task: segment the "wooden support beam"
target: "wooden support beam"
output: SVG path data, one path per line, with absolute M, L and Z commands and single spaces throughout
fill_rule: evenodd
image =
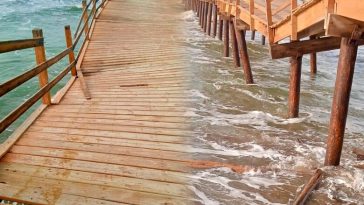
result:
M 225 57 L 229 57 L 229 20 L 225 19 L 224 20 L 224 41 L 223 56 Z
M 208 4 L 208 8 L 207 23 L 207 34 L 210 35 L 211 35 L 211 26 L 212 14 L 212 10 L 213 6 L 212 3 L 206 3 Z
M 217 25 L 218 17 L 217 19 L 218 15 L 218 9 L 216 4 L 214 4 L 213 7 L 214 8 L 213 11 L 214 11 L 213 14 L 213 24 L 212 33 L 212 37 L 215 38 L 217 33 Z
M 350 95 L 352 84 L 358 47 L 358 43 L 357 40 L 352 40 L 348 38 L 342 38 L 341 43 L 340 55 L 338 65 L 338 67 L 332 106 L 328 140 L 327 141 L 327 147 L 325 161 L 325 166 L 338 166 L 340 163 L 341 154 L 343 143 L 347 117 Z
M 66 44 L 67 48 L 71 48 L 73 44 L 72 40 L 72 36 L 70 26 L 68 25 L 66 26 L 65 27 L 65 32 Z M 69 54 L 69 63 L 71 63 L 75 61 L 75 56 L 73 50 L 71 50 Z M 74 66 L 71 70 L 72 77 L 73 76 L 77 76 L 76 66 Z
M 235 27 L 234 22 L 235 21 L 231 20 L 229 22 L 230 26 L 229 24 L 231 38 L 232 48 L 233 55 L 233 59 L 235 67 L 240 67 L 240 60 L 238 47 L 236 34 L 235 31 Z
M 46 56 L 44 44 L 40 46 L 34 48 L 35 52 L 36 59 L 36 63 L 39 65 L 45 62 L 46 60 Z M 39 84 L 40 88 L 42 88 L 47 85 L 48 81 L 48 74 L 47 70 L 45 70 L 38 74 L 39 80 Z M 43 95 L 42 100 L 43 104 L 50 105 L 51 103 L 51 97 L 50 92 L 48 92 Z M 35 29 L 31 32 L 33 33 L 33 38 L 43 38 L 43 33 L 41 29 Z
M 292 205 L 304 205 L 312 192 L 318 185 L 322 179 L 323 173 L 324 172 L 320 169 L 317 169 L 313 176 L 312 176 L 308 182 L 304 187 L 298 196 L 297 196 Z
M 335 14 L 329 14 L 328 20 L 326 23 L 326 35 L 330 36 L 341 37 L 345 37 L 350 38 L 352 34 L 355 30 L 357 27 L 364 28 L 364 22 L 354 19 L 339 15 Z M 364 36 L 360 36 L 363 38 Z
M 272 59 L 276 59 L 295 56 L 313 53 L 316 52 L 320 52 L 324 51 L 333 50 L 340 48 L 340 38 L 334 37 L 326 37 L 324 38 L 315 39 L 311 40 L 299 41 L 281 44 L 274 44 L 270 45 L 270 52 Z M 364 45 L 364 40 L 358 40 L 358 45 Z
M 288 117 L 291 118 L 295 118 L 299 116 L 299 111 L 300 91 L 301 72 L 302 62 L 302 56 L 298 56 L 296 57 L 291 57 L 291 61 L 290 80 L 289 97 L 288 102 Z
M 317 73 L 317 57 L 316 52 L 312 52 L 310 55 L 310 67 L 311 75 L 316 75 Z M 316 36 L 310 36 L 310 40 L 312 40 L 316 39 Z
M 246 83 L 247 84 L 253 84 L 254 82 L 252 73 L 251 68 L 248 52 L 247 47 L 246 38 L 245 40 L 246 32 L 247 31 L 241 30 L 236 30 L 236 36 L 238 44 L 240 57 L 240 61 L 242 65 L 244 71 L 244 75 Z
M 223 27 L 224 29 L 223 25 L 224 23 L 223 18 L 220 14 L 219 18 L 219 22 L 218 35 L 218 39 L 222 41 L 223 39 Z

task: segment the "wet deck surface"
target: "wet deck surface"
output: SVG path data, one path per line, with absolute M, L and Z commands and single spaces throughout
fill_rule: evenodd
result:
M 178 39 L 181 34 L 179 26 L 180 14 L 183 10 L 183 6 L 179 0 L 162 0 L 136 1 L 114 0 L 109 2 L 97 21 L 94 32 L 83 62 L 82 67 L 92 100 L 85 100 L 79 82 L 75 82 L 59 105 L 53 105 L 47 108 L 6 155 L 2 159 L 0 165 L 0 198 L 39 204 L 196 204 L 195 197 L 189 188 L 192 145 L 191 138 L 193 134 L 189 121 L 185 114 L 188 105 L 193 99 L 186 94 L 188 82 L 184 68 L 182 43 Z

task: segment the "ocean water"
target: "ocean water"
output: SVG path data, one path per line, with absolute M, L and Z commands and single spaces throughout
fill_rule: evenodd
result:
M 322 166 L 325 156 L 326 140 L 337 64 L 338 50 L 318 54 L 318 74 L 314 77 L 309 74 L 309 59 L 305 56 L 303 64 L 300 119 L 286 119 L 289 73 L 289 59 L 271 60 L 266 46 L 262 46 L 259 41 L 253 42 L 248 40 L 249 52 L 256 85 L 245 85 L 242 68 L 234 68 L 231 58 L 222 58 L 222 43 L 202 33 L 195 15 L 189 11 L 180 14 L 184 22 L 185 48 L 191 53 L 188 66 L 192 81 L 190 95 L 199 99 L 186 114 L 196 118 L 194 129 L 202 134 L 196 139 L 210 149 L 196 150 L 196 153 L 207 153 L 216 155 L 216 161 L 252 167 L 249 171 L 237 173 L 228 168 L 218 168 L 196 171 L 192 189 L 207 205 L 224 204 L 232 205 L 239 204 L 285 204 L 290 203 L 302 186 L 309 178 L 314 170 Z M 360 50 L 358 55 L 342 158 L 342 166 L 335 168 L 324 168 L 326 175 L 318 190 L 313 195 L 309 204 L 364 204 L 364 171 L 354 167 L 360 163 L 352 152 L 353 148 L 364 144 L 364 70 L 364 51 Z M 64 32 L 64 25 L 69 25 L 74 30 L 81 12 L 80 0 L 0 0 L 0 41 L 14 39 L 30 38 L 32 28 L 43 28 L 48 58 L 65 49 Z M 0 84 L 34 66 L 34 51 L 29 49 L 0 55 L 1 68 L 0 73 Z M 27 98 L 34 94 L 38 86 L 37 79 L 33 79 L 0 99 L 0 117 L 2 118 Z M 5 139 L 37 105 L 0 136 L 0 142 Z M 52 79 L 67 63 L 67 59 L 48 70 Z M 51 92 L 54 93 L 65 83 L 66 79 Z M 246 39 L 250 39 L 249 32 Z
M 32 38 L 32 29 L 37 28 L 41 28 L 45 39 L 46 55 L 49 58 L 57 54 L 66 48 L 64 33 L 64 25 L 71 25 L 71 30 L 75 30 L 80 16 L 82 12 L 81 0 L 0 0 L 0 41 Z M 33 49 L 25 49 L 27 50 L 16 51 L 0 55 L 0 84 L 30 69 L 35 66 L 35 58 Z M 37 91 L 38 87 L 38 78 L 34 78 L 6 95 L 0 99 L 0 118 L 4 117 Z M 10 127 L 4 132 L 0 134 L 0 142 L 4 141 L 21 123 L 39 104 L 39 102 Z M 65 59 L 53 66 L 48 70 L 50 79 L 57 75 L 67 64 L 69 58 L 63 58 Z M 70 76 L 67 76 L 62 82 L 52 89 L 52 95 L 63 86 Z

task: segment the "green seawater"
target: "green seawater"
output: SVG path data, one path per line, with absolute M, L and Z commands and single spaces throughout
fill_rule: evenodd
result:
M 64 25 L 70 25 L 72 32 L 74 32 L 81 14 L 82 13 L 81 0 L 0 0 L 0 41 L 23 39 L 32 38 L 32 29 L 37 28 L 42 28 L 45 40 L 46 56 L 49 58 L 56 55 L 66 48 L 64 29 Z M 36 65 L 34 51 L 32 48 L 23 50 L 0 54 L 0 83 L 3 83 L 30 69 Z M 0 118 L 2 119 L 6 116 L 39 90 L 38 79 L 36 77 L 8 93 L 0 98 Z M 6 140 L 11 133 L 40 105 L 39 101 L 18 120 L 10 126 L 7 130 L 0 134 L 0 142 Z M 50 81 L 63 69 L 68 65 L 68 59 L 66 56 L 63 60 L 48 69 L 49 77 Z M 70 73 L 56 86 L 51 91 L 52 96 L 61 88 L 62 88 L 70 77 Z

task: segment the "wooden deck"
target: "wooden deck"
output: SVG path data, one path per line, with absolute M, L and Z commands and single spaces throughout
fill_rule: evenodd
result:
M 181 21 L 180 13 L 184 10 L 180 0 L 151 0 L 145 1 L 113 0 L 108 2 L 98 19 L 81 67 L 92 98 L 88 101 L 84 97 L 78 79 L 72 86 L 59 104 L 49 106 L 26 131 L 0 162 L 0 198 L 30 204 L 192 204 L 198 203 L 189 188 L 191 165 L 191 138 L 194 134 L 190 127 L 190 119 L 184 116 L 189 103 L 192 99 L 187 95 L 188 82 L 184 65 L 182 43 L 178 40 L 181 33 L 179 25 Z

